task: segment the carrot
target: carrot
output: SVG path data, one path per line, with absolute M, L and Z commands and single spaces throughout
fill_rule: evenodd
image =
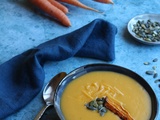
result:
M 99 2 L 109 4 L 114 4 L 112 0 L 96 0 L 94 1 Z
M 31 3 L 46 13 L 52 17 L 56 18 L 59 22 L 66 26 L 71 26 L 70 20 L 68 18 L 63 11 L 56 7 L 47 0 L 30 0 Z
M 68 8 L 63 5 L 55 0 L 48 0 L 51 4 L 55 6 L 64 12 L 65 14 L 68 13 Z
M 77 0 L 56 0 L 58 1 L 65 2 L 65 3 L 73 5 L 79 7 L 90 10 L 97 12 L 101 12 L 95 9 L 85 5 Z

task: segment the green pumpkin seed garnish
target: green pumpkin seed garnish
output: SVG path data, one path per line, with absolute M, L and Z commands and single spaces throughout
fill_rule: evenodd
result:
M 103 105 L 103 101 L 97 101 L 98 106 L 99 105 Z
M 105 107 L 101 107 L 98 111 L 100 115 L 100 116 L 104 116 L 107 111 L 107 108 Z
M 96 108 L 88 104 L 84 105 L 86 106 L 86 108 L 93 111 L 98 110 L 98 108 Z
M 107 108 L 104 106 L 105 100 L 104 98 L 98 98 L 94 100 L 93 100 L 86 104 L 85 105 L 87 109 L 92 111 L 96 111 L 101 115 L 99 116 L 104 116 L 107 111 Z

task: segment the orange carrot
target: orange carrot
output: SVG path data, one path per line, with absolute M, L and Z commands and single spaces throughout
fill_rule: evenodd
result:
M 55 0 L 48 0 L 51 4 L 55 6 L 64 12 L 65 14 L 68 13 L 68 8 L 63 5 Z
M 65 2 L 65 3 L 73 5 L 79 7 L 90 10 L 97 12 L 101 12 L 95 9 L 85 5 L 79 1 L 77 0 L 56 0 L 58 1 Z
M 31 3 L 46 13 L 52 17 L 56 18 L 56 19 L 64 25 L 66 26 L 70 26 L 71 25 L 70 21 L 63 11 L 62 11 L 58 8 L 56 7 L 47 0 L 30 0 Z
M 114 4 L 112 0 L 96 0 L 94 1 L 99 2 L 109 4 Z

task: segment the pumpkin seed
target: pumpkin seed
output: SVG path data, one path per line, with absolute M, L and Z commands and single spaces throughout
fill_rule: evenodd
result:
M 98 112 L 99 112 L 100 116 L 104 116 L 104 115 L 107 111 L 108 110 L 104 107 L 101 107 Z
M 99 110 L 104 106 L 102 104 L 98 106 L 98 110 Z
M 155 72 L 153 71 L 146 71 L 146 74 L 150 75 L 154 75 Z
M 158 58 L 156 58 L 152 60 L 154 61 L 152 62 L 157 62 L 158 60 Z
M 153 66 L 152 69 L 155 70 L 156 70 L 157 66 Z
M 100 98 L 97 98 L 96 101 L 102 101 L 104 99 Z
M 100 116 L 104 116 L 106 114 L 104 112 L 100 112 Z
M 157 78 L 158 77 L 158 73 L 154 73 L 153 78 Z
M 144 62 L 144 65 L 149 65 L 151 63 L 149 62 Z
M 158 79 L 153 82 L 157 83 L 160 82 L 160 79 Z
M 97 101 L 98 106 L 99 105 L 102 105 L 103 103 L 103 101 Z
M 90 104 L 87 104 L 85 105 L 87 109 L 94 111 L 94 110 L 98 110 L 98 109 L 94 107 L 89 105 Z
M 141 24 L 141 26 L 143 29 L 147 29 L 146 28 L 145 24 Z
M 94 106 L 92 107 L 98 108 L 98 105 L 96 101 L 94 100 L 90 102 L 89 105 L 90 106 Z
M 97 108 L 98 106 L 97 102 L 94 100 L 93 105 L 93 106 Z

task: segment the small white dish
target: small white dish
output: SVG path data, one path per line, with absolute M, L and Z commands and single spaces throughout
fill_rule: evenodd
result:
M 145 23 L 147 20 L 151 20 L 153 22 L 159 22 L 160 24 L 160 14 L 144 14 L 136 16 L 135 17 L 131 19 L 128 23 L 128 27 L 127 25 L 129 33 L 136 39 L 134 40 L 136 40 L 142 43 L 149 45 L 160 45 L 160 41 L 152 42 L 144 40 L 142 40 L 144 39 L 139 37 L 132 31 L 134 27 L 134 26 L 138 21 L 142 21 L 142 19 Z

